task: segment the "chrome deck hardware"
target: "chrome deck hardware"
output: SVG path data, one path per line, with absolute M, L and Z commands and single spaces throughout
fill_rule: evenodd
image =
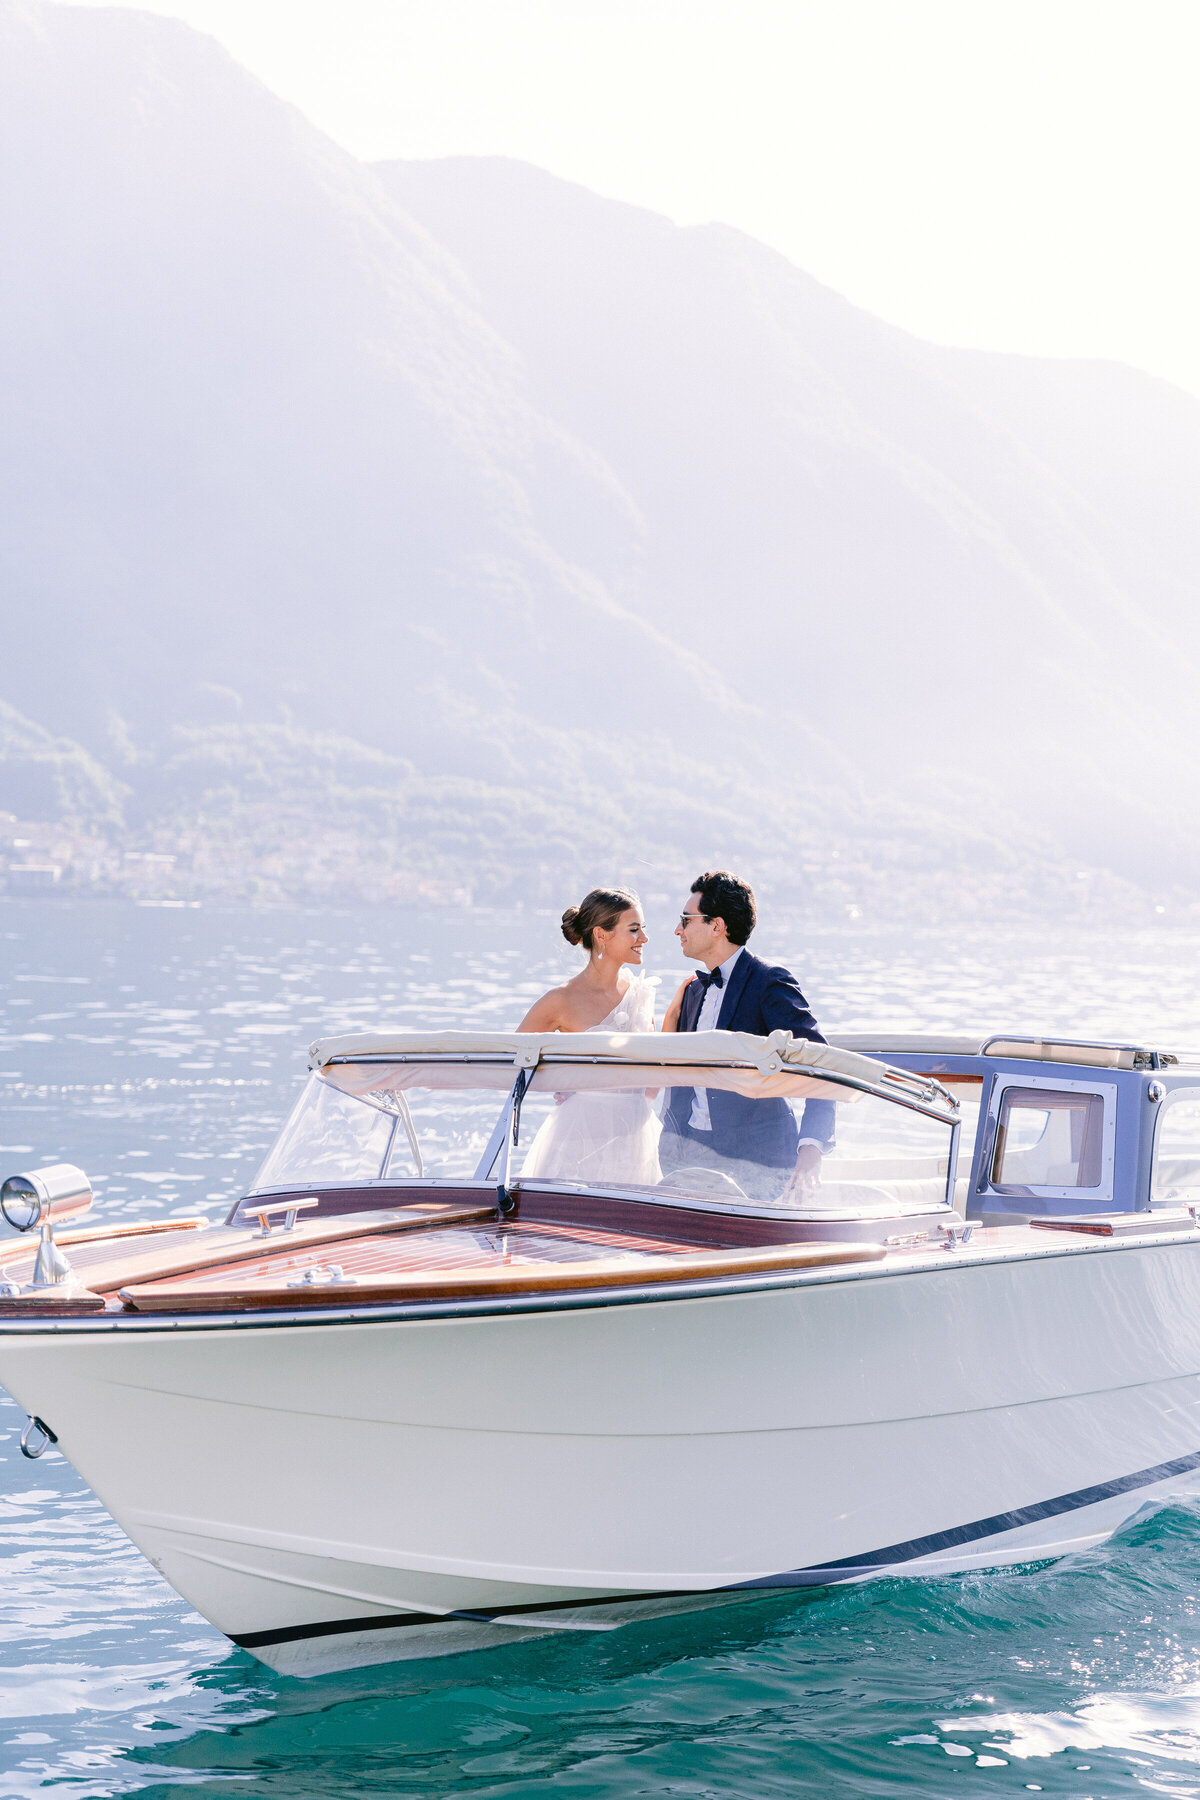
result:
M 91 1185 L 85 1173 L 75 1165 L 57 1164 L 11 1176 L 0 1187 L 0 1209 L 8 1223 L 21 1233 L 40 1227 L 41 1235 L 30 1285 L 34 1289 L 60 1286 L 73 1278 L 71 1266 L 54 1240 L 54 1224 L 89 1211 L 93 1201 Z
M 42 1223 L 39 1243 L 30 1285 L 34 1288 L 57 1286 L 69 1280 L 72 1274 L 71 1265 L 54 1240 L 52 1220 L 47 1216 Z
M 282 1212 L 284 1216 L 282 1229 L 289 1232 L 294 1230 L 299 1212 L 320 1205 L 319 1197 L 307 1197 L 303 1199 L 288 1199 L 266 1203 L 253 1203 L 246 1209 L 252 1218 L 257 1219 L 259 1226 L 258 1236 L 267 1237 L 272 1233 L 272 1214 Z
M 512 1151 L 519 1143 L 520 1121 L 522 1102 L 536 1072 L 537 1050 L 535 1045 L 530 1061 L 528 1053 L 522 1053 L 526 1058 L 519 1070 L 504 1110 L 493 1131 L 475 1172 L 475 1180 L 496 1182 L 498 1212 L 502 1218 L 515 1210 L 517 1201 L 510 1184 Z
M 952 1252 L 968 1244 L 973 1234 L 974 1226 L 973 1222 L 960 1225 L 940 1225 L 939 1230 L 945 1235 L 945 1242 L 943 1246 L 946 1250 Z
M 342 1285 L 357 1285 L 357 1277 L 345 1275 L 343 1268 L 336 1264 L 314 1264 L 305 1270 L 301 1276 L 286 1283 L 289 1289 Z
M 36 1460 L 42 1456 L 46 1449 L 58 1443 L 57 1436 L 39 1416 L 29 1416 L 21 1434 L 19 1442 L 21 1453 L 30 1460 Z M 41 1439 L 36 1448 L 30 1446 L 31 1435 L 35 1430 L 40 1434 Z

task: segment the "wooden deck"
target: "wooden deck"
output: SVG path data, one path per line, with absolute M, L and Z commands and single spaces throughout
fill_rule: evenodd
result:
M 100 1309 L 179 1314 L 340 1305 L 651 1284 L 879 1259 L 885 1251 L 873 1243 L 809 1242 L 794 1221 L 750 1218 L 593 1194 L 524 1193 L 513 1216 L 502 1220 L 489 1190 L 375 1189 L 323 1194 L 319 1187 L 298 1198 L 317 1197 L 318 1206 L 300 1214 L 290 1232 L 277 1223 L 265 1238 L 247 1200 L 219 1227 L 194 1219 L 64 1233 L 61 1240 L 77 1280 L 70 1295 L 49 1290 L 0 1299 L 4 1316 Z M 31 1279 L 36 1243 L 22 1239 L 2 1264 L 5 1279 L 24 1285 Z M 350 1199 L 358 1200 L 359 1211 L 344 1210 Z M 287 1197 L 272 1196 L 272 1203 L 281 1209 Z
M 530 1293 L 661 1283 L 882 1258 L 883 1247 L 864 1244 L 789 1244 L 713 1250 L 680 1247 L 677 1243 L 596 1229 L 492 1224 L 485 1227 L 430 1230 L 405 1237 L 366 1237 L 327 1246 L 320 1262 L 309 1251 L 172 1278 L 123 1286 L 119 1296 L 126 1307 L 141 1312 L 218 1311 Z

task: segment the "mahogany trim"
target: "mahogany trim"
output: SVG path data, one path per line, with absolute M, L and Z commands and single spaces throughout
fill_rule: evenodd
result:
M 814 1221 L 738 1215 L 596 1194 L 560 1194 L 517 1187 L 516 1218 L 525 1226 L 547 1223 L 586 1226 L 626 1233 L 660 1237 L 706 1249 L 750 1247 L 811 1241 Z
M 151 1235 L 180 1230 L 201 1230 L 210 1228 L 212 1221 L 203 1214 L 181 1218 L 112 1224 L 98 1224 L 73 1230 L 55 1230 L 55 1241 L 62 1248 L 101 1240 Z
M 324 1188 L 319 1181 L 308 1185 L 274 1191 L 261 1195 L 245 1195 L 236 1202 L 222 1223 L 228 1226 L 243 1226 L 255 1219 L 260 1204 L 280 1205 L 293 1195 L 299 1198 L 316 1198 L 320 1203 L 312 1217 L 316 1220 L 335 1218 L 346 1214 L 375 1210 L 393 1211 L 413 1207 L 453 1204 L 496 1205 L 488 1197 L 497 1193 L 495 1184 L 463 1183 L 459 1186 L 410 1183 L 392 1185 L 380 1182 L 354 1187 Z
M 519 1178 L 512 1191 L 517 1205 L 509 1219 L 526 1224 L 551 1223 L 612 1229 L 625 1233 L 661 1237 L 701 1249 L 809 1241 L 818 1227 L 814 1221 L 750 1215 L 746 1216 L 679 1204 L 664 1205 L 653 1200 L 606 1194 L 601 1191 L 555 1191 L 522 1187 Z M 411 1185 L 324 1189 L 318 1184 L 293 1190 L 298 1196 L 315 1196 L 321 1201 L 311 1220 L 331 1219 L 350 1213 L 399 1209 L 451 1202 L 483 1204 L 483 1192 L 478 1185 L 459 1188 Z M 232 1210 L 227 1222 L 241 1224 L 254 1215 L 254 1198 L 245 1196 Z M 287 1199 L 287 1193 L 271 1196 L 277 1203 Z
M 237 1311 L 282 1306 L 287 1307 L 388 1301 L 557 1292 L 583 1288 L 634 1286 L 780 1270 L 805 1269 L 884 1259 L 886 1253 L 882 1245 L 863 1243 L 807 1243 L 734 1251 L 693 1252 L 678 1256 L 656 1256 L 634 1264 L 626 1258 L 514 1267 L 435 1271 L 399 1271 L 391 1278 L 308 1288 L 290 1285 L 279 1277 L 252 1277 L 242 1286 L 189 1285 L 164 1282 L 121 1288 L 120 1299 L 134 1311 Z

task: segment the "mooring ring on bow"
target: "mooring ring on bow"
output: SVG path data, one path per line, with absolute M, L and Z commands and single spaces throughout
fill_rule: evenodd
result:
M 36 1415 L 29 1417 L 20 1437 L 20 1450 L 25 1457 L 31 1460 L 37 1460 L 52 1445 L 57 1443 L 57 1436 L 41 1418 Z M 31 1435 L 35 1430 L 41 1434 L 41 1439 L 36 1448 L 30 1446 Z

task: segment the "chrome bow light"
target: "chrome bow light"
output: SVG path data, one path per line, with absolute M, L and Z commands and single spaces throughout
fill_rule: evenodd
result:
M 30 1286 L 34 1288 L 57 1286 L 70 1279 L 73 1270 L 54 1240 L 54 1225 L 89 1211 L 93 1200 L 91 1185 L 85 1173 L 73 1164 L 58 1164 L 10 1176 L 0 1186 L 0 1210 L 10 1225 L 20 1233 L 40 1228 L 41 1236 Z

